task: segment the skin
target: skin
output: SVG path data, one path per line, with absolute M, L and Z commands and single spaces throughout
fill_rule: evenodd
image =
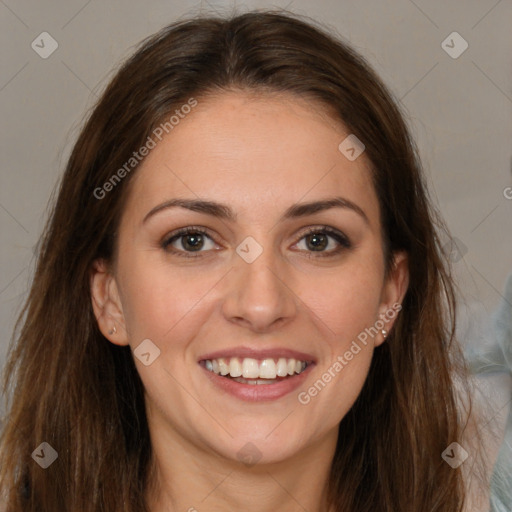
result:
M 382 314 L 404 298 L 408 283 L 407 255 L 396 254 L 396 265 L 386 281 L 378 203 L 365 154 L 350 162 L 337 148 L 349 131 L 323 113 L 321 106 L 290 95 L 258 95 L 231 91 L 199 101 L 199 105 L 152 150 L 136 173 L 120 224 L 117 257 L 113 264 L 96 260 L 91 281 L 94 310 L 102 333 L 114 344 L 135 347 L 148 337 L 162 352 L 149 367 L 134 359 L 145 388 L 147 414 L 154 456 L 154 480 L 147 497 L 152 511 L 318 511 L 325 510 L 325 489 L 337 439 L 337 427 L 358 396 L 367 376 L 374 348 L 384 341 L 380 331 L 306 406 L 298 402 L 297 392 L 306 390 L 326 372 L 365 328 L 372 327 Z M 285 347 L 312 354 L 317 362 L 301 388 L 275 401 L 248 402 L 224 393 L 212 384 L 196 361 L 205 353 L 238 346 L 261 348 Z M 174 231 L 185 226 L 202 226 L 209 230 L 198 258 L 186 258 L 162 248 L 161 243 Z M 144 217 L 156 206 L 172 198 L 206 199 L 227 204 L 238 216 L 234 222 L 178 207 L 162 210 L 143 222 Z M 333 208 L 300 218 L 278 220 L 291 204 L 325 199 L 340 195 L 362 208 L 368 220 L 349 208 Z M 305 229 L 326 225 L 347 235 L 352 247 L 344 248 L 329 236 L 322 252 L 314 251 Z M 236 247 L 249 235 L 261 245 L 263 253 L 250 265 L 236 253 Z M 249 442 L 256 446 L 260 457 L 256 465 L 245 466 L 236 455 Z M 176 240 L 171 247 L 184 253 L 183 238 Z M 391 330 L 393 319 L 384 328 Z

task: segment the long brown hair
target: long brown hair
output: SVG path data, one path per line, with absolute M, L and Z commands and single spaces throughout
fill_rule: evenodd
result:
M 339 425 L 339 437 L 329 482 L 329 497 L 333 510 L 356 512 L 457 512 L 463 509 L 465 490 L 461 469 L 452 469 L 440 455 L 454 440 L 462 442 L 466 419 L 460 413 L 454 379 L 465 384 L 466 370 L 455 335 L 455 298 L 452 280 L 439 243 L 438 232 L 445 227 L 429 200 L 416 147 L 397 102 L 364 59 L 345 42 L 314 23 L 284 12 L 252 12 L 228 18 L 200 17 L 174 23 L 144 41 L 136 53 L 125 62 L 105 90 L 80 133 L 65 170 L 56 201 L 44 233 L 32 288 L 17 324 L 4 377 L 4 392 L 10 401 L 0 442 L 0 488 L 9 512 L 100 511 L 146 512 L 145 495 L 151 463 L 151 447 L 144 407 L 143 388 L 129 347 L 114 346 L 100 333 L 91 305 L 90 282 L 91 263 L 98 258 L 115 259 L 116 231 L 136 165 L 103 194 L 98 192 L 147 140 L 161 121 L 191 99 L 233 89 L 261 92 L 285 92 L 310 99 L 343 124 L 364 143 L 380 205 L 387 271 L 393 266 L 393 251 L 406 250 L 409 256 L 410 283 L 401 312 L 386 342 L 375 350 L 367 380 L 358 399 Z M 44 470 L 30 456 L 45 441 L 58 452 L 58 460 Z

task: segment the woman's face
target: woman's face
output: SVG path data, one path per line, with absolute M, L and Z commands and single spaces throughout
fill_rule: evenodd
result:
M 231 92 L 203 100 L 148 154 L 134 178 L 119 228 L 118 253 L 112 276 L 100 262 L 93 279 L 95 310 L 103 333 L 116 345 L 130 344 L 145 389 L 148 420 L 153 439 L 177 440 L 185 446 L 233 460 L 279 462 L 322 446 L 332 455 L 336 441 L 337 427 L 358 396 L 367 376 L 374 347 L 383 342 L 381 317 L 387 313 L 384 329 L 389 331 L 407 285 L 406 259 L 399 257 L 396 269 L 385 282 L 379 206 L 364 153 L 351 162 L 337 147 L 350 134 L 322 114 L 320 105 L 289 96 L 251 96 L 241 92 Z M 189 228 L 190 234 L 177 234 L 181 228 Z M 170 206 L 176 200 L 184 201 L 183 206 Z

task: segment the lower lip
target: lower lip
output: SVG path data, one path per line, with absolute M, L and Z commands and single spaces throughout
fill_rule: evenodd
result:
M 309 373 L 312 369 L 315 363 L 310 363 L 303 372 L 272 384 L 267 384 L 255 385 L 240 383 L 230 378 L 223 377 L 212 372 L 200 365 L 215 386 L 237 398 L 247 401 L 255 402 L 276 400 L 292 392 L 303 384 Z

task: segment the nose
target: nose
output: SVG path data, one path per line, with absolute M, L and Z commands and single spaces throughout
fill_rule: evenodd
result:
M 261 255 L 250 264 L 235 253 L 234 267 L 228 277 L 225 297 L 222 307 L 222 312 L 227 320 L 245 327 L 259 333 L 267 332 L 276 327 L 280 327 L 292 320 L 296 314 L 297 310 L 298 297 L 293 289 L 293 284 L 286 278 L 287 274 L 284 261 L 278 261 L 278 256 L 270 249 L 264 249 Z

